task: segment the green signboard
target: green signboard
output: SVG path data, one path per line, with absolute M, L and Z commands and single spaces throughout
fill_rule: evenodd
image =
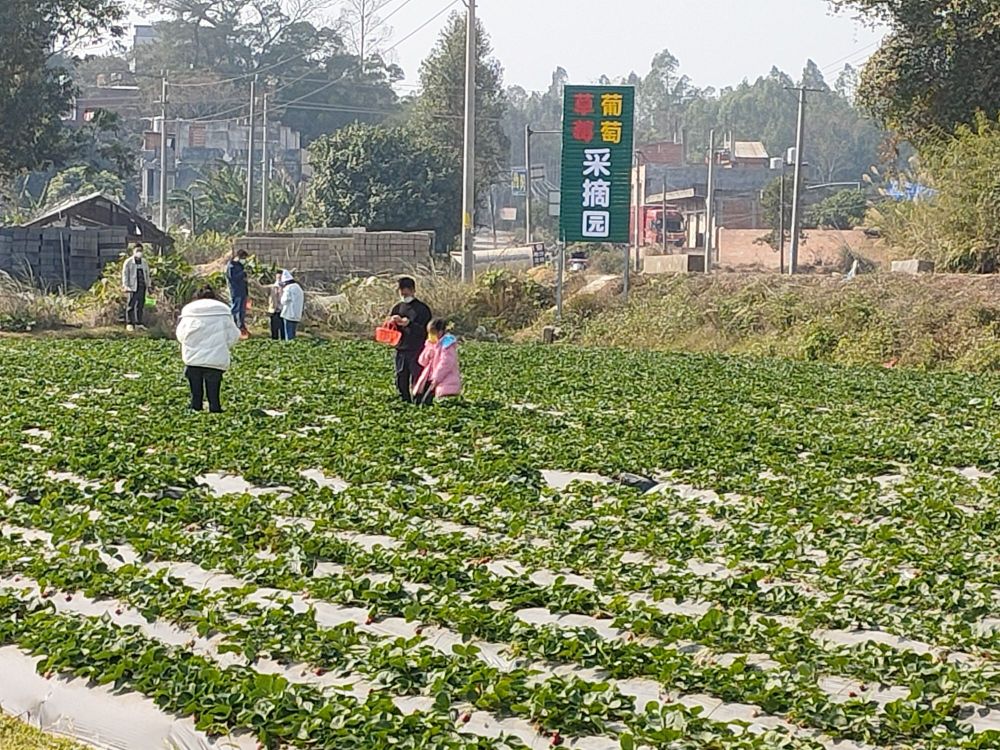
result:
M 566 242 L 592 242 L 629 243 L 634 121 L 634 88 L 630 86 L 595 86 L 565 86 L 563 126 L 560 238 Z

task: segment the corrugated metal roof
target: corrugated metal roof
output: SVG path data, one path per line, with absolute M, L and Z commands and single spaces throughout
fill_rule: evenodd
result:
M 763 143 L 758 141 L 736 141 L 734 145 L 734 158 L 739 159 L 762 159 L 767 160 L 769 156 Z
M 659 206 L 664 200 L 668 202 L 680 200 L 692 199 L 700 196 L 695 188 L 689 188 L 665 193 L 659 193 L 647 196 L 645 200 L 646 205 Z
M 95 192 L 90 194 L 71 198 L 53 207 L 46 209 L 33 219 L 20 225 L 23 228 L 39 228 L 56 221 L 61 221 L 67 216 L 72 216 L 83 222 L 98 226 L 125 226 L 120 222 L 113 221 L 117 218 L 126 217 L 130 233 L 147 241 L 158 243 L 173 242 L 169 235 L 161 230 L 151 221 L 136 211 L 99 192 Z M 88 207 L 92 208 L 88 216 Z M 111 219 L 110 223 L 104 219 Z

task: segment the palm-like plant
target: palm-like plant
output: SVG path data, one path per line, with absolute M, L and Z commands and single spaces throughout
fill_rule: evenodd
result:
M 244 168 L 221 163 L 193 183 L 189 188 L 173 191 L 169 199 L 194 235 L 209 231 L 227 235 L 241 233 L 245 220 L 246 172 Z M 301 205 L 302 191 L 285 172 L 279 171 L 269 184 L 269 213 L 272 226 L 287 225 L 297 215 Z

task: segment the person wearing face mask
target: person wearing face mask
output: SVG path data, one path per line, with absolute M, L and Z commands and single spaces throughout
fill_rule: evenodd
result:
M 122 287 L 127 295 L 126 326 L 128 331 L 133 331 L 137 328 L 144 329 L 143 318 L 147 291 L 151 290 L 151 277 L 148 262 L 143 259 L 142 245 L 137 245 L 130 257 L 126 259 L 122 269 Z
M 393 325 L 401 331 L 401 338 L 396 347 L 395 366 L 397 391 L 404 402 L 412 403 L 413 399 L 412 389 L 422 374 L 423 367 L 418 360 L 427 340 L 427 327 L 433 318 L 431 310 L 427 305 L 415 297 L 415 281 L 407 276 L 398 280 L 398 289 L 400 300 L 392 309 L 387 323 Z
M 418 360 L 424 369 L 414 388 L 415 400 L 424 405 L 430 405 L 435 400 L 449 399 L 459 396 L 462 390 L 462 381 L 457 350 L 458 346 L 457 338 L 448 332 L 448 322 L 443 319 L 436 319 L 427 325 L 427 342 Z

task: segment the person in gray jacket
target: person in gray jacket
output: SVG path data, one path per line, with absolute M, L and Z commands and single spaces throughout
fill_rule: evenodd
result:
M 127 295 L 126 322 L 127 330 L 144 329 L 143 317 L 147 292 L 152 289 L 150 270 L 147 261 L 143 259 L 142 245 L 137 245 L 130 257 L 126 259 L 122 269 L 122 286 Z

